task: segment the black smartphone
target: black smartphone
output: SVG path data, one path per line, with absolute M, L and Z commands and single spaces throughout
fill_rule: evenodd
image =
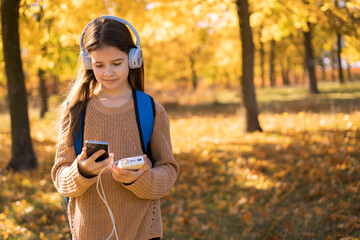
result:
M 97 162 L 98 162 L 103 160 L 109 157 L 108 148 L 108 142 L 92 141 L 85 141 L 86 151 L 88 159 L 92 154 L 93 154 L 98 151 L 102 149 L 105 150 L 105 153 L 103 154 L 94 161 Z

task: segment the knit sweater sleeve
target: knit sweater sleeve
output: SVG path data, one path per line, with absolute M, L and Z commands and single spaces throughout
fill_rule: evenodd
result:
M 170 136 L 170 124 L 168 116 L 163 106 L 156 102 L 156 117 L 155 117 L 153 133 L 151 140 L 151 146 L 152 159 L 154 163 L 153 168 L 149 171 L 145 172 L 137 181 L 129 185 L 124 185 L 124 187 L 133 192 L 138 197 L 144 199 L 159 199 L 167 195 L 170 191 L 179 173 L 179 166 L 175 159 L 173 154 Z
M 55 164 L 54 164 L 51 172 L 53 181 L 56 188 L 60 194 L 66 197 L 76 197 L 81 195 L 86 192 L 89 187 L 96 182 L 97 177 L 87 178 L 81 175 L 78 168 L 78 160 L 76 156 L 74 147 L 66 147 L 60 145 L 57 149 L 55 160 Z

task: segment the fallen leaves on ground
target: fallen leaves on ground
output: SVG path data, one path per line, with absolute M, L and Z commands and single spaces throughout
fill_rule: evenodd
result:
M 166 239 L 348 239 L 358 239 L 360 235 L 360 113 L 344 114 L 320 114 L 300 112 L 299 113 L 261 114 L 260 121 L 263 125 L 264 133 L 242 134 L 243 118 L 238 115 L 224 117 L 220 115 L 176 119 L 172 122 L 174 149 L 181 168 L 181 172 L 172 194 L 163 201 Z
M 243 116 L 236 114 L 224 116 L 220 114 L 195 116 L 172 117 L 171 124 L 174 154 L 181 167 L 181 172 L 175 185 L 170 194 L 162 200 L 164 231 L 165 239 L 328 239 L 359 239 L 360 232 L 360 111 L 348 114 L 336 113 L 318 113 L 301 112 L 277 114 L 264 113 L 259 116 L 264 132 L 243 134 Z M 18 173 L 4 172 L 0 177 L 0 239 L 67 239 L 68 229 L 60 206 L 59 197 L 51 181 L 50 171 L 54 155 L 54 142 L 40 133 L 34 136 L 35 149 L 40 163 L 38 171 Z M 0 136 L 2 154 L 0 161 L 0 167 L 4 167 L 9 158 L 10 134 L 5 131 Z

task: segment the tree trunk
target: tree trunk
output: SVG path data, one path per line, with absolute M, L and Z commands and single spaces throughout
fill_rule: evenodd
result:
M 275 66 L 274 62 L 275 56 L 275 41 L 273 40 L 271 40 L 270 55 L 270 83 L 271 87 L 274 87 L 276 84 L 276 79 L 274 66 Z
M 299 77 L 297 71 L 297 67 L 295 63 L 294 63 L 292 67 L 293 69 L 293 83 L 294 85 L 298 85 L 299 83 Z
M 264 74 L 265 76 L 264 67 L 264 54 L 265 56 L 264 49 L 264 44 L 261 40 L 261 31 L 262 27 L 261 25 L 259 33 L 260 45 L 260 63 L 261 77 L 262 87 L 265 87 L 265 78 Z
M 48 110 L 47 99 L 48 98 L 47 94 L 47 90 L 44 77 L 45 71 L 39 67 L 38 72 L 39 83 L 40 111 L 40 118 L 44 118 L 45 114 Z M 37 17 L 38 27 L 39 25 L 40 31 L 42 26 L 41 22 L 44 15 L 44 10 L 43 6 L 40 6 L 39 11 L 36 15 Z M 47 48 L 47 43 L 46 43 L 41 46 L 42 57 L 46 59 Z M 51 26 L 51 21 L 49 21 L 47 26 L 48 28 L 49 33 L 50 32 Z
M 281 71 L 282 75 L 283 83 L 284 86 L 288 86 L 290 85 L 289 78 L 289 69 L 287 64 L 289 63 L 288 59 L 285 58 L 280 61 L 281 65 Z M 286 62 L 288 63 L 284 63 L 284 61 Z
M 51 86 L 52 85 L 50 93 L 50 95 L 54 94 L 58 94 L 59 92 L 59 78 L 55 75 L 51 75 L 52 82 Z M 148 64 L 148 60 L 146 66 L 148 66 L 149 62 Z M 148 79 L 147 77 L 146 79 Z
M 322 57 L 320 57 L 318 61 L 322 71 L 321 77 L 322 81 L 326 81 L 326 71 L 325 67 L 324 58 Z
M 341 26 L 340 28 L 341 23 L 335 18 L 335 24 L 338 26 L 336 30 L 337 44 L 336 42 L 337 48 L 336 55 L 336 59 L 338 63 L 338 75 L 340 83 L 344 83 L 343 71 L 342 67 L 341 56 L 342 47 L 341 46 L 341 42 L 342 38 L 341 33 Z M 339 1 L 337 0 L 334 1 L 335 7 L 340 9 L 339 5 Z
M 197 81 L 198 79 L 197 74 L 195 68 L 195 58 L 194 56 L 190 56 L 190 62 L 192 77 L 191 75 L 192 86 L 192 90 L 196 90 L 198 82 L 197 84 Z
M 343 72 L 341 58 L 341 50 L 342 52 L 341 42 L 342 38 L 340 33 L 339 35 L 337 32 L 337 57 L 338 67 L 338 71 L 340 83 L 344 83 Z
M 309 91 L 311 94 L 315 94 L 319 93 L 318 89 L 317 88 L 317 83 L 315 74 L 315 70 L 313 52 L 311 40 L 311 26 L 309 22 L 307 23 L 308 25 L 309 31 L 305 32 L 304 33 L 304 42 L 306 53 L 306 64 L 309 80 Z
M 39 90 L 41 102 L 40 114 L 40 118 L 44 118 L 45 114 L 48 110 L 47 99 L 47 92 L 44 75 L 45 72 L 43 70 L 39 68 L 38 70 L 39 84 Z
M 239 21 L 241 42 L 242 42 L 242 75 L 241 80 L 242 96 L 245 108 L 246 116 L 246 132 L 262 131 L 258 119 L 258 111 L 255 93 L 254 80 L 253 82 L 254 70 L 254 48 L 251 29 L 249 21 L 248 0 L 237 0 L 236 2 Z
M 336 65 L 335 54 L 332 50 L 331 55 L 331 59 L 330 57 L 331 63 L 331 78 L 333 82 L 336 82 L 336 75 L 335 77 Z
M 351 65 L 347 60 L 347 69 L 348 77 L 348 81 L 351 81 L 352 80 L 351 69 Z
M 4 58 L 5 62 L 5 68 L 7 80 L 11 125 L 12 147 L 12 157 L 6 168 L 17 171 L 37 168 L 37 160 L 34 152 L 30 135 L 27 104 L 27 96 L 25 87 L 24 76 L 20 54 L 19 33 L 18 27 L 19 7 L 20 0 L 1 0 L 1 7 L 2 33 Z

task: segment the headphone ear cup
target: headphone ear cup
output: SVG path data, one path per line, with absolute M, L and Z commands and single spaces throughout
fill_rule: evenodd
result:
M 86 51 L 82 51 L 81 53 L 83 64 L 86 70 L 92 70 L 92 64 L 91 59 L 90 57 Z
M 129 67 L 132 69 L 140 68 L 142 65 L 143 59 L 142 50 L 139 48 L 131 48 L 129 52 Z

